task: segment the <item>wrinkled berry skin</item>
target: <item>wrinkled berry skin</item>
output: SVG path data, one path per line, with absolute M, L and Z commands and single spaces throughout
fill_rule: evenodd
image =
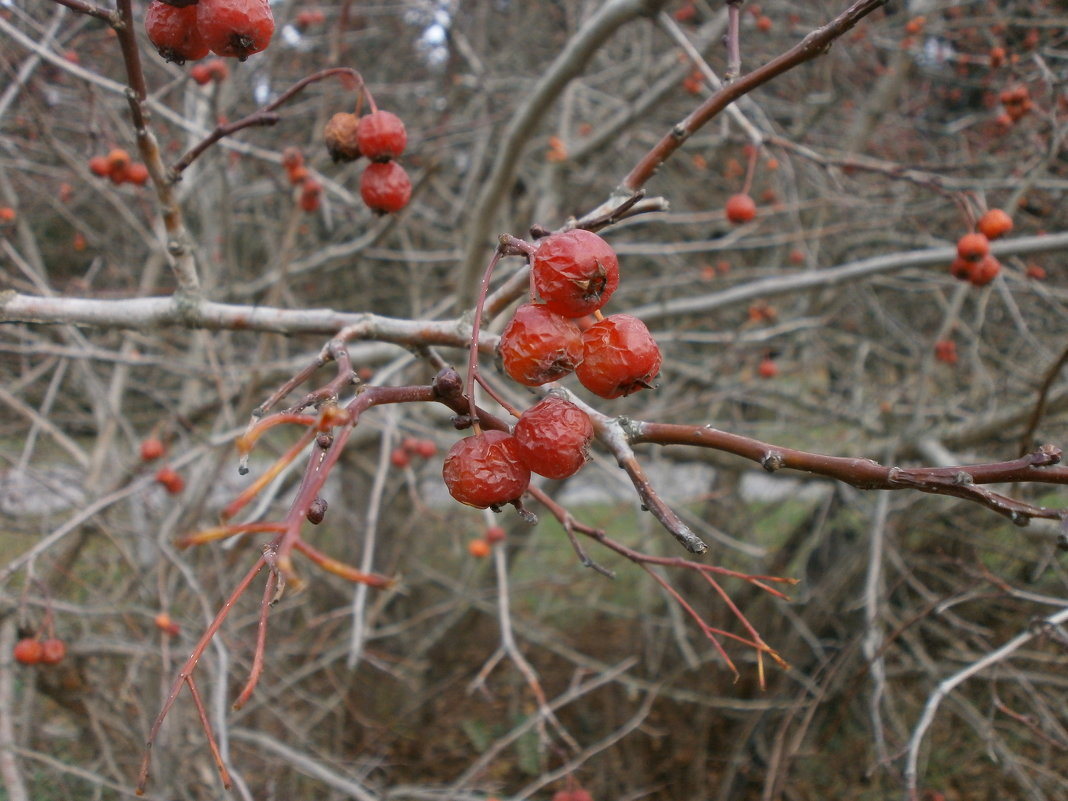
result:
M 197 27 L 211 51 L 220 56 L 235 57 L 243 61 L 249 56 L 265 49 L 269 44 L 275 28 L 273 14 L 267 0 L 199 0 L 196 6 Z
M 359 150 L 373 161 L 386 161 L 400 156 L 404 151 L 407 141 L 407 133 L 403 121 L 396 115 L 388 111 L 379 110 L 360 118 L 356 133 Z
M 593 425 L 588 415 L 574 403 L 550 394 L 538 403 L 526 410 L 515 424 L 513 434 L 519 445 L 520 455 L 531 471 L 545 477 L 558 480 L 572 476 L 584 465 L 588 457 L 588 450 L 594 434 Z
M 519 499 L 530 483 L 530 470 L 520 458 L 518 442 L 511 435 L 501 431 L 490 430 L 457 441 L 445 456 L 442 471 L 443 478 L 452 497 L 461 503 L 478 508 L 496 507 Z
M 498 348 L 504 370 L 512 379 L 527 386 L 537 386 L 560 379 L 571 373 L 582 359 L 583 349 L 581 331 L 573 321 L 549 310 L 542 304 L 524 304 L 518 308 L 501 335 Z
M 533 258 L 531 266 L 532 279 L 536 290 L 550 310 L 569 318 L 578 318 L 592 313 L 605 305 L 619 285 L 619 266 L 616 254 L 604 239 L 590 231 L 575 229 L 563 233 L 551 235 L 542 240 Z
M 398 163 L 390 162 L 369 164 L 362 174 L 360 184 L 360 193 L 364 203 L 374 211 L 381 213 L 395 213 L 404 208 L 410 200 L 412 189 L 411 181 L 406 172 Z
M 354 161 L 362 155 L 357 140 L 358 118 L 352 113 L 339 112 L 333 115 L 326 125 L 324 131 L 324 142 L 331 157 L 334 162 L 349 162 Z
M 608 399 L 624 396 L 644 388 L 650 388 L 659 371 L 662 359 L 660 350 L 644 323 L 635 317 L 624 314 L 615 314 L 596 322 L 583 333 L 584 355 L 575 373 L 582 385 L 598 396 Z
M 163 59 L 180 65 L 187 61 L 198 60 L 208 55 L 209 48 L 199 30 L 197 23 L 197 10 L 195 6 L 177 7 L 158 0 L 152 0 L 145 12 L 144 22 L 147 35 Z

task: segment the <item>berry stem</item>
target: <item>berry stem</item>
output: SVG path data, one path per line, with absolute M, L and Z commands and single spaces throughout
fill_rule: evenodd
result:
M 467 376 L 465 382 L 465 391 L 475 432 L 480 434 L 481 430 L 478 421 L 478 415 L 474 392 L 474 384 L 478 371 L 478 347 L 480 332 L 481 320 L 492 275 L 510 242 L 505 240 L 515 239 L 507 235 L 503 235 L 482 277 L 474 314 L 469 352 Z
M 741 193 L 747 195 L 750 193 L 753 179 L 755 174 L 755 168 L 759 152 L 759 148 L 757 144 L 751 142 L 749 153 L 746 176 Z

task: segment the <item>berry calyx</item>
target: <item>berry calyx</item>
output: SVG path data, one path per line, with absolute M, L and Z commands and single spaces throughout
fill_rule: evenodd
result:
M 54 665 L 63 660 L 66 655 L 67 650 L 65 644 L 62 640 L 55 638 L 45 639 L 41 644 L 41 655 L 40 660 L 42 664 Z
M 358 149 L 372 161 L 386 161 L 400 156 L 404 151 L 407 141 L 407 133 L 403 122 L 397 115 L 387 111 L 378 110 L 359 119 L 356 133 Z
M 725 205 L 725 213 L 728 220 L 733 223 L 738 224 L 749 222 L 755 218 L 757 209 L 755 202 L 749 194 L 739 193 L 730 197 Z
M 443 464 L 442 475 L 449 492 L 457 501 L 476 508 L 497 507 L 519 499 L 530 483 L 530 470 L 521 459 L 518 444 L 513 436 L 502 431 L 490 430 L 458 440 L 446 454 Z
M 264 50 L 269 44 L 275 28 L 274 18 L 268 0 L 200 0 L 196 5 L 196 24 L 204 42 L 212 52 L 220 56 L 235 57 L 243 61 L 253 54 Z
M 620 397 L 651 386 L 661 366 L 661 352 L 644 323 L 637 318 L 624 314 L 615 314 L 598 321 L 583 333 L 583 360 L 576 369 L 576 374 L 582 385 L 598 396 L 608 399 Z
M 532 472 L 551 479 L 563 479 L 574 475 L 587 462 L 589 446 L 594 434 L 593 425 L 588 415 L 574 403 L 550 394 L 523 413 L 514 426 L 513 435 L 518 443 L 521 457 Z
M 324 142 L 328 152 L 334 162 L 353 162 L 361 156 L 361 150 L 357 138 L 357 131 L 359 124 L 359 119 L 352 113 L 339 112 L 333 115 L 324 128 Z
M 1000 209 L 995 209 L 987 210 L 979 219 L 977 225 L 978 230 L 990 240 L 996 239 L 1010 232 L 1014 226 L 1012 219 L 1007 213 Z
M 538 386 L 561 378 L 573 372 L 583 357 L 582 335 L 578 326 L 571 320 L 539 304 L 524 304 L 518 308 L 501 335 L 498 346 L 504 370 L 512 379 L 527 386 Z
M 535 289 L 549 310 L 569 318 L 578 318 L 598 310 L 606 304 L 619 285 L 619 267 L 617 255 L 604 239 L 592 232 L 581 229 L 574 229 L 563 233 L 550 235 L 542 240 L 532 260 L 531 275 Z
M 410 199 L 412 188 L 411 182 L 405 170 L 396 161 L 369 164 L 362 174 L 360 184 L 360 193 L 364 203 L 372 210 L 379 213 L 395 213 L 404 208 Z
M 41 661 L 43 650 L 41 642 L 35 638 L 23 638 L 16 643 L 13 650 L 13 656 L 16 661 L 22 664 L 29 665 L 34 665 Z
M 208 55 L 209 48 L 198 26 L 198 12 L 196 6 L 177 7 L 159 0 L 152 0 L 145 13 L 144 25 L 149 39 L 156 48 L 162 58 L 180 65 L 189 60 L 198 60 Z

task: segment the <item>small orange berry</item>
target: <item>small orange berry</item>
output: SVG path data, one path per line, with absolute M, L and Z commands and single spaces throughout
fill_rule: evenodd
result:
M 979 218 L 977 225 L 978 230 L 990 240 L 996 239 L 1010 232 L 1014 226 L 1012 219 L 1007 213 L 1000 209 L 995 208 L 987 211 Z
M 490 543 L 483 539 L 473 539 L 468 544 L 468 550 L 471 556 L 478 558 L 483 558 L 489 555 L 491 551 Z

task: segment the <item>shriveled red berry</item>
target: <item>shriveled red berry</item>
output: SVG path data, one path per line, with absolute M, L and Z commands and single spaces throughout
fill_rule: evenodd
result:
M 971 283 L 976 286 L 983 286 L 991 282 L 999 273 L 1001 269 L 1001 264 L 996 258 L 988 254 L 976 263 L 968 278 Z
M 958 240 L 957 247 L 958 256 L 963 259 L 970 261 L 977 261 L 985 257 L 989 252 L 989 240 L 983 233 L 969 233 L 964 235 Z
M 360 184 L 360 193 L 364 203 L 372 210 L 381 213 L 395 213 L 404 208 L 410 199 L 412 188 L 411 181 L 403 167 L 393 161 L 389 162 L 369 164 L 362 174 Z
M 149 38 L 163 59 L 182 65 L 186 60 L 198 60 L 208 55 L 209 47 L 204 38 L 198 25 L 198 12 L 196 6 L 177 7 L 161 0 L 152 0 L 145 13 L 145 28 Z
M 334 162 L 350 162 L 360 158 L 361 152 L 357 138 L 357 132 L 359 120 L 354 113 L 339 112 L 333 115 L 324 128 L 324 142 L 328 152 Z
M 42 644 L 37 638 L 23 638 L 16 643 L 13 650 L 13 656 L 16 661 L 22 664 L 31 665 L 37 664 L 41 661 L 43 652 Z
M 644 388 L 650 388 L 661 366 L 660 350 L 644 323 L 637 318 L 624 314 L 615 314 L 598 321 L 583 333 L 583 360 L 576 369 L 576 375 L 584 387 L 601 397 L 609 399 L 624 396 Z
M 1010 232 L 1014 226 L 1012 219 L 1007 213 L 1000 209 L 994 209 L 989 210 L 982 215 L 978 221 L 977 226 L 978 230 L 990 240 L 996 239 Z
M 275 28 L 274 18 L 268 0 L 199 0 L 195 7 L 197 27 L 205 43 L 211 51 L 220 56 L 235 57 L 243 61 L 249 56 L 265 49 L 269 44 Z
M 619 285 L 619 266 L 616 254 L 606 241 L 594 233 L 580 228 L 551 235 L 542 240 L 532 260 L 531 271 L 534 287 L 549 310 L 570 318 L 577 318 L 592 313 L 605 305 Z
M 395 113 L 379 110 L 359 118 L 356 135 L 359 151 L 373 161 L 386 161 L 398 157 L 403 153 L 407 143 L 407 133 L 403 122 Z
M 725 206 L 725 213 L 728 220 L 733 223 L 740 224 L 750 221 L 755 218 L 757 209 L 755 202 L 748 194 L 742 193 L 733 195 L 729 198 Z
M 521 458 L 533 472 L 551 479 L 562 479 L 573 475 L 587 462 L 589 446 L 594 434 L 593 425 L 588 415 L 574 403 L 550 394 L 523 413 L 514 426 L 513 435 L 518 443 Z
M 62 640 L 55 638 L 45 639 L 41 644 L 41 656 L 40 660 L 42 664 L 54 665 L 63 660 L 66 655 L 67 650 L 65 644 Z
M 513 380 L 528 386 L 538 386 L 561 378 L 572 373 L 583 357 L 582 335 L 578 326 L 571 320 L 550 310 L 542 304 L 524 304 L 518 308 L 501 335 L 498 347 L 504 370 Z
M 477 508 L 496 507 L 519 499 L 530 483 L 530 470 L 521 459 L 518 444 L 513 436 L 502 431 L 490 430 L 458 440 L 450 449 L 444 459 L 442 473 L 446 485 L 453 498 L 460 502 Z

